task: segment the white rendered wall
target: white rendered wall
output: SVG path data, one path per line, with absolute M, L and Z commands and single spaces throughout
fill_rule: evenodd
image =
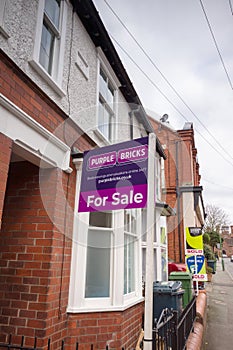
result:
M 65 0 L 67 10 L 66 29 L 66 35 L 64 51 L 64 62 L 61 89 L 64 94 L 58 94 L 48 83 L 34 68 L 30 63 L 33 58 L 36 29 L 39 5 L 41 0 L 35 0 L 31 1 L 25 0 L 7 0 L 4 9 L 4 14 L 2 22 L 2 26 L 9 36 L 9 39 L 0 32 L 0 45 L 3 51 L 35 82 L 49 97 L 87 133 L 98 144 L 102 146 L 103 142 L 94 131 L 96 127 L 97 119 L 97 115 L 96 104 L 98 100 L 97 92 L 98 86 L 98 52 L 92 41 L 72 7 L 69 1 Z M 130 109 L 120 91 L 118 91 L 118 100 L 119 102 L 117 114 L 118 121 L 117 126 L 116 142 L 130 139 L 129 117 L 128 113 Z M 80 54 L 87 67 L 88 74 L 86 76 L 77 64 L 80 58 Z M 134 138 L 141 137 L 140 126 L 135 117 L 133 117 L 135 126 Z

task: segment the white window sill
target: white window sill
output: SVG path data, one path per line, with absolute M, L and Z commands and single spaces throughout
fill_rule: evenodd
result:
M 110 145 L 112 144 L 111 141 L 108 140 L 99 130 L 100 129 L 95 128 L 97 129 L 93 130 L 94 134 L 99 138 L 101 142 L 103 142 L 104 145 Z
M 104 306 L 96 305 L 96 307 L 72 307 L 68 306 L 67 311 L 67 313 L 84 313 L 105 312 L 120 311 L 124 311 L 129 308 L 140 303 L 144 301 L 144 297 L 140 297 L 129 300 L 128 299 L 124 305 L 112 306 L 114 305 Z M 98 303 L 99 302 L 95 303 L 98 304 Z
M 66 96 L 66 92 L 55 82 L 52 78 L 43 68 L 38 62 L 33 59 L 30 61 L 29 62 L 30 64 L 35 70 L 48 84 L 60 97 L 62 97 Z

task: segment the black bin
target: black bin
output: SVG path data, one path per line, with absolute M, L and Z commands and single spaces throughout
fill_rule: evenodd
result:
M 163 309 L 167 308 L 169 309 L 173 309 L 177 311 L 178 311 L 178 317 L 182 312 L 183 306 L 183 302 L 182 302 L 184 291 L 181 287 L 182 287 L 182 282 L 180 281 L 173 281 L 159 282 L 157 281 L 153 283 L 153 320 L 158 319 Z

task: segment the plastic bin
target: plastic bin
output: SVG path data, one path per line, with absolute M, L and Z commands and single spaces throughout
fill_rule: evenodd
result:
M 153 283 L 153 320 L 158 319 L 163 309 L 167 308 L 177 310 L 179 316 L 182 312 L 183 306 L 182 298 L 185 291 L 181 288 L 183 284 L 179 281 L 175 281 L 159 282 L 158 281 Z
M 192 299 L 193 295 L 193 289 L 192 278 L 192 274 L 188 272 L 171 272 L 169 276 L 169 280 L 172 281 L 180 281 L 182 284 L 182 289 L 184 289 L 183 300 L 183 307 L 185 308 L 189 303 Z
M 213 269 L 213 274 L 217 273 L 216 272 L 216 260 L 207 260 L 207 265 Z

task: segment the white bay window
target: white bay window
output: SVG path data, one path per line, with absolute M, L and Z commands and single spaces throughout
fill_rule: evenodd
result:
M 141 239 L 140 235 L 141 221 L 141 209 L 132 210 L 119 210 L 111 212 L 102 212 L 80 213 L 75 215 L 74 223 L 73 240 L 70 284 L 68 312 L 84 312 L 114 310 L 123 310 L 128 307 L 142 301 L 141 258 Z M 75 212 L 77 213 L 78 200 L 79 196 L 79 180 L 81 171 L 77 172 L 77 180 L 76 205 Z

